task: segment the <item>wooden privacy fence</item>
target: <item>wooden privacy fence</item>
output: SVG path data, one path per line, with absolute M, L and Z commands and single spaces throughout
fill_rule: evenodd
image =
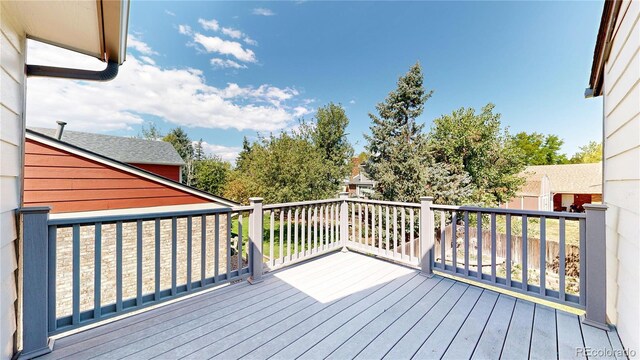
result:
M 535 238 L 527 237 L 526 241 L 527 247 L 526 251 L 527 257 L 527 264 L 532 268 L 540 268 L 541 263 L 540 248 L 541 250 L 540 238 Z M 541 248 L 545 251 L 544 261 L 548 270 L 551 268 L 551 264 L 558 262 L 560 253 L 560 246 L 558 242 L 547 240 L 545 245 Z M 513 263 L 522 263 L 522 248 L 523 236 L 510 235 L 511 246 L 509 246 L 511 252 L 510 257 Z M 496 257 L 503 260 L 507 258 L 507 243 L 509 236 L 505 233 L 496 233 Z M 492 250 L 492 234 L 490 230 L 483 229 L 481 243 L 483 254 L 491 254 Z M 565 259 L 570 259 L 579 258 L 580 254 L 580 247 L 573 245 L 566 245 L 564 251 Z M 477 247 L 477 228 L 473 227 L 469 229 L 470 246 Z M 457 227 L 457 250 L 464 246 L 464 236 L 463 228 Z M 445 228 L 445 239 L 451 239 L 453 226 L 448 224 Z M 439 233 L 436 233 L 436 246 L 440 247 L 440 240 Z M 550 270 L 555 272 L 559 272 L 559 265 Z M 452 257 L 449 249 L 446 256 L 449 260 Z
M 583 214 L 435 205 L 431 197 L 422 197 L 418 203 L 349 199 L 346 192 L 337 199 L 263 205 L 261 198 L 251 198 L 248 206 L 187 211 L 150 213 L 127 215 L 50 219 L 48 207 L 21 209 L 23 256 L 22 284 L 23 292 L 23 353 L 35 357 L 50 350 L 49 336 L 201 290 L 219 284 L 245 279 L 253 284 L 261 282 L 265 271 L 289 265 L 336 250 L 362 252 L 419 269 L 426 276 L 432 276 L 434 270 L 481 284 L 486 284 L 586 310 L 584 323 L 605 328 L 606 322 L 604 205 L 584 205 L 587 213 Z M 566 294 L 566 257 L 574 257 L 579 256 L 579 294 Z M 496 216 L 504 216 L 508 230 L 514 217 L 522 220 L 520 236 L 497 233 Z M 580 247 L 566 246 L 565 227 L 567 221 L 578 221 Z M 558 253 L 558 290 L 549 288 L 545 279 L 547 266 Z M 546 241 L 546 219 L 559 219 L 559 235 L 558 243 Z M 539 219 L 540 236 L 532 239 L 528 230 L 528 218 Z M 112 277 L 104 277 L 114 293 L 112 297 L 103 295 L 103 276 L 109 267 L 113 267 Z M 238 242 L 231 244 L 231 220 L 236 216 L 238 223 Z M 522 271 L 521 279 L 511 279 L 512 265 L 519 260 Z M 538 285 L 529 283 L 528 269 L 538 269 L 540 276 Z M 70 311 L 58 311 L 58 298 L 69 299 Z M 248 214 L 249 221 L 248 239 L 243 239 L 242 220 Z M 66 242 L 67 261 L 58 261 L 65 251 L 58 250 L 58 243 Z M 506 268 L 504 276 L 497 270 L 503 257 Z M 247 254 L 247 263 L 240 256 L 232 257 L 232 245 L 236 254 Z M 106 247 L 112 251 L 106 260 L 103 251 Z M 275 235 L 275 223 L 279 224 L 279 239 Z M 92 271 L 84 270 L 89 263 Z M 163 226 L 169 229 L 163 236 Z

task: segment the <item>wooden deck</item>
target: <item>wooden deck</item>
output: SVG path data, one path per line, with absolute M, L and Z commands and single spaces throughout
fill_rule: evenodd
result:
M 245 282 L 225 287 L 95 328 L 58 339 L 53 352 L 42 359 L 74 358 L 133 359 L 163 358 L 218 359 L 294 359 L 348 359 L 352 358 L 371 359 L 432 359 L 436 358 L 463 359 L 585 358 L 577 349 L 587 347 L 598 350 L 623 349 L 617 334 L 582 325 L 577 316 L 438 276 L 427 278 L 419 275 L 418 271 L 366 256 L 351 252 L 333 254 L 267 275 L 263 283 L 251 286 Z

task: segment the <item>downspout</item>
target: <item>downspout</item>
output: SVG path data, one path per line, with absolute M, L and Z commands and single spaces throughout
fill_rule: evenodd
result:
M 56 67 L 37 65 L 26 65 L 27 71 L 27 76 L 32 77 L 47 77 L 69 79 L 93 81 L 108 81 L 113 79 L 118 75 L 119 65 L 116 61 L 107 61 L 107 67 L 103 70 L 99 71 L 76 69 Z

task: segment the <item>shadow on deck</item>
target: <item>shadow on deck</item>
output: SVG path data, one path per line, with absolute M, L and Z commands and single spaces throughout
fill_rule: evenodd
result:
M 53 352 L 41 359 L 73 358 L 138 359 L 156 358 L 227 359 L 358 358 L 368 359 L 497 358 L 585 358 L 585 348 L 590 348 L 594 355 L 608 355 L 623 349 L 615 330 L 604 331 L 582 324 L 578 316 L 439 276 L 428 278 L 419 275 L 418 271 L 360 254 L 350 252 L 332 254 L 267 275 L 262 283 L 252 286 L 245 282 L 228 286 L 58 339 Z

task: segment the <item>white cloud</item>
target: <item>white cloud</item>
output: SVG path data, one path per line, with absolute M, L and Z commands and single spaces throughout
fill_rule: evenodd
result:
M 252 39 L 248 36 L 245 35 L 243 41 L 249 45 L 256 46 L 258 45 L 258 43 L 257 41 Z
M 127 47 L 136 50 L 142 54 L 147 55 L 157 55 L 158 53 L 134 35 L 132 34 L 128 34 L 127 37 Z
M 218 21 L 214 19 L 208 20 L 202 19 L 198 19 L 198 23 L 204 28 L 202 29 L 209 30 L 218 31 L 220 27 Z
M 106 131 L 130 128 L 145 121 L 145 116 L 153 116 L 172 124 L 189 127 L 262 131 L 277 131 L 288 127 L 302 110 L 297 107 L 301 99 L 297 99 L 298 93 L 295 89 L 263 85 L 256 88 L 229 84 L 225 89 L 208 85 L 202 71 L 191 68 L 166 68 L 144 62 L 134 55 L 128 54 L 127 60 L 121 67 L 117 78 L 105 83 L 44 78 L 29 78 L 28 105 L 26 116 L 29 126 L 54 126 L 56 120 L 68 121 L 70 129 L 94 131 Z M 29 41 L 28 63 L 85 68 L 102 69 L 105 65 L 93 58 L 37 42 Z
M 238 155 L 241 150 L 241 147 L 230 147 L 221 145 L 211 144 L 203 141 L 202 146 L 205 154 L 210 155 L 215 155 L 219 157 L 223 160 L 234 163 Z
M 196 32 L 193 36 L 193 41 L 201 45 L 209 53 L 217 53 L 225 55 L 230 55 L 243 62 L 248 62 L 255 63 L 257 60 L 253 51 L 249 49 L 244 49 L 241 43 L 233 41 L 224 40 L 218 37 L 206 36 Z
M 210 62 L 211 62 L 211 65 L 215 68 L 224 68 L 243 69 L 248 67 L 246 66 L 238 63 L 232 60 L 215 58 L 212 58 Z
M 235 39 L 238 39 L 242 37 L 243 35 L 244 34 L 240 31 L 236 29 L 232 28 L 223 27 L 221 31 L 223 34 Z
M 152 58 L 145 56 L 140 56 L 141 60 L 142 60 L 147 63 L 152 65 L 156 65 L 156 63 Z
M 349 101 L 349 104 L 354 104 L 357 102 L 353 99 Z
M 177 15 L 173 12 L 166 9 L 165 10 L 165 14 L 172 16 L 176 16 Z
M 274 16 L 275 14 L 273 11 L 267 8 L 254 8 L 252 11 L 253 16 L 254 15 L 267 16 Z
M 193 32 L 190 26 L 186 25 L 178 25 L 178 30 L 180 34 L 187 35 L 192 35 Z

